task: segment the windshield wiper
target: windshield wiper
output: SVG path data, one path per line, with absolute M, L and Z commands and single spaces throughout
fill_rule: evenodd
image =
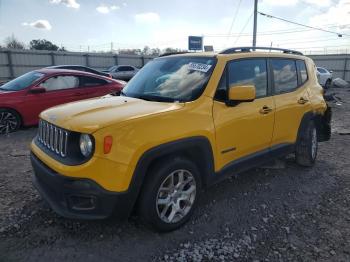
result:
M 166 97 L 153 95 L 146 95 L 142 94 L 144 95 L 136 95 L 135 98 L 136 98 L 148 101 L 163 102 L 174 102 L 178 100 L 175 99 L 170 97 Z

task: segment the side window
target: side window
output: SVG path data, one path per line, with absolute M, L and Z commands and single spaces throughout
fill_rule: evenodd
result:
M 228 68 L 229 82 L 229 86 L 236 85 L 254 85 L 256 89 L 256 98 L 259 98 L 267 96 L 267 67 L 265 59 L 248 59 L 246 60 L 242 60 L 234 61 L 230 62 Z
M 118 71 L 125 71 L 123 72 L 128 71 L 134 71 L 134 68 L 129 66 L 120 66 L 118 69 Z
M 79 81 L 78 77 L 72 76 L 55 76 L 45 80 L 42 84 L 41 82 L 40 86 L 45 87 L 47 91 L 61 90 L 66 89 L 74 88 L 78 86 L 79 85 Z
M 297 73 L 296 68 L 295 61 L 291 59 L 273 59 L 271 60 L 273 71 L 274 81 L 275 93 L 277 94 L 294 91 L 297 87 L 298 86 L 297 77 Z
M 327 73 L 325 69 L 321 68 L 317 68 L 317 71 L 320 73 Z
M 94 86 L 98 86 L 107 84 L 107 81 L 102 79 L 91 77 L 85 76 L 81 76 L 80 78 L 81 84 L 79 85 L 85 87 Z
M 296 62 L 299 78 L 300 76 L 300 83 L 298 84 L 304 84 L 308 79 L 308 75 L 305 63 L 305 61 L 301 60 L 297 60 Z

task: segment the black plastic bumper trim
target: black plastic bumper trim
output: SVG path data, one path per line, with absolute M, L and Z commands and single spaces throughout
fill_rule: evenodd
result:
M 121 193 L 108 191 L 104 189 L 95 182 L 89 179 L 80 179 L 63 176 L 59 174 L 47 166 L 32 153 L 31 154 L 31 162 L 34 170 L 33 183 L 41 195 L 49 204 L 54 211 L 64 217 L 76 219 L 104 219 L 114 214 L 118 217 L 124 218 L 127 214 L 128 208 L 124 208 L 124 200 L 128 198 L 128 193 Z M 76 197 L 89 198 L 93 199 L 93 208 L 84 208 L 78 209 L 71 206 L 71 197 Z

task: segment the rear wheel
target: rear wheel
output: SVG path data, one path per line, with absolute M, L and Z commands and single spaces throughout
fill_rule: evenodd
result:
M 18 130 L 21 125 L 21 120 L 19 116 L 15 111 L 8 109 L 0 109 L 0 134 L 3 134 L 13 132 L 17 130 Z
M 189 160 L 178 158 L 175 159 L 167 158 L 153 167 L 148 174 L 148 178 L 144 186 L 139 199 L 139 212 L 144 221 L 155 229 L 163 232 L 175 230 L 188 221 L 198 200 L 198 196 L 201 187 L 201 183 L 197 167 Z
M 317 156 L 318 144 L 317 132 L 315 124 L 312 120 L 300 136 L 297 142 L 296 147 L 295 158 L 296 156 L 296 161 L 299 165 L 308 167 L 312 166 L 315 162 Z

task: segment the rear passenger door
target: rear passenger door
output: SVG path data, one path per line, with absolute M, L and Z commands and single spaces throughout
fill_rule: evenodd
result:
M 308 77 L 306 66 L 303 60 L 275 58 L 270 60 L 273 81 L 274 97 L 276 109 L 275 118 L 275 125 L 273 135 L 272 146 L 275 146 L 283 144 L 291 144 L 295 143 L 299 126 L 301 122 L 301 120 L 305 113 L 311 110 L 311 106 L 309 100 L 309 96 L 307 91 Z
M 220 169 L 231 162 L 247 156 L 256 156 L 268 151 L 272 138 L 274 119 L 274 101 L 270 95 L 269 86 L 267 59 L 263 58 L 256 58 L 252 59 L 246 59 L 234 60 L 227 63 L 226 70 L 222 77 L 214 99 L 213 114 L 216 133 L 217 154 L 219 157 L 219 167 Z M 234 106 L 227 106 L 226 104 L 228 87 L 233 85 L 254 85 L 256 89 L 256 99 L 251 102 L 242 102 Z

